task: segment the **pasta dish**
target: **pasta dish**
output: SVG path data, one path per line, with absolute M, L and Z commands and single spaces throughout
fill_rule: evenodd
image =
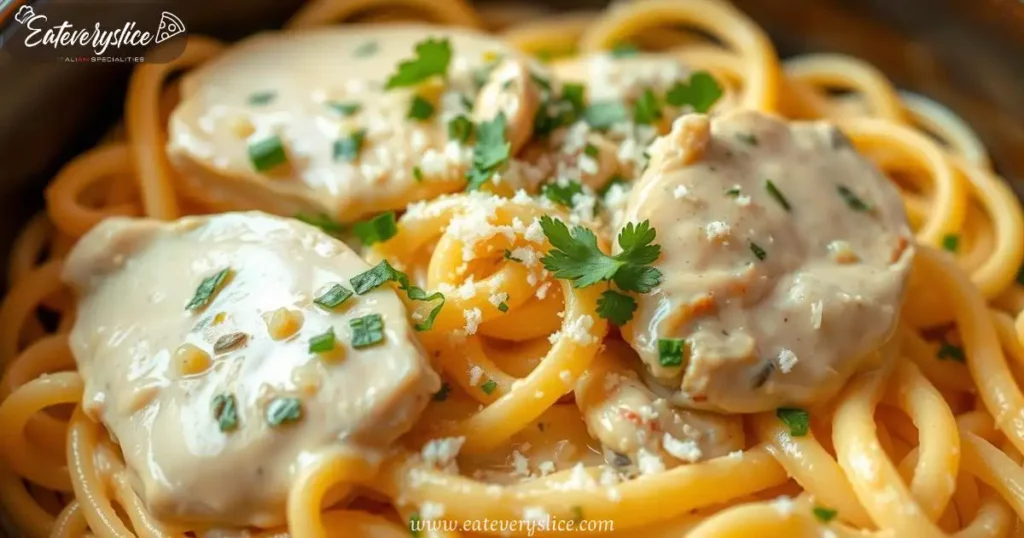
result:
M 780 60 L 764 32 L 725 0 L 628 0 L 602 11 L 553 15 L 518 5 L 473 10 L 460 0 L 314 0 L 280 29 L 227 45 L 193 34 L 180 58 L 137 66 L 130 80 L 123 122 L 98 145 L 67 164 L 45 189 L 46 207 L 22 231 L 9 258 L 9 288 L 0 307 L 0 427 L 0 500 L 3 516 L 24 536 L 292 536 L 296 537 L 647 536 L 1024 537 L 1024 224 L 1020 205 L 970 128 L 941 104 L 894 88 L 875 68 L 854 57 L 821 53 Z

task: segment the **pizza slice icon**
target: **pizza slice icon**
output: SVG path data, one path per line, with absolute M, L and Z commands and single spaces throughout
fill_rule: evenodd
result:
M 175 15 L 169 12 L 165 11 L 161 13 L 161 18 L 156 35 L 155 42 L 159 44 L 168 39 L 185 32 L 185 27 L 182 21 Z

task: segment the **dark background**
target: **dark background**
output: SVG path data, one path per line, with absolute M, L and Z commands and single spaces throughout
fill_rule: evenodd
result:
M 735 4 L 768 30 L 782 56 L 811 51 L 833 51 L 859 55 L 880 68 L 900 87 L 918 91 L 950 106 L 978 131 L 988 147 L 999 171 L 1024 195 L 1024 3 L 1020 0 L 733 0 Z M 41 188 L 69 158 L 94 144 L 122 113 L 124 91 L 130 65 L 78 65 L 33 63 L 8 57 L 0 47 L 0 251 L 5 261 L 15 229 L 42 205 Z M 190 33 L 212 35 L 225 40 L 233 40 L 255 31 L 278 27 L 300 4 L 301 0 L 177 0 L 173 11 L 183 19 Z M 562 10 L 604 6 L 604 1 L 543 0 L 543 6 Z M 95 0 L 96 9 L 103 9 L 106 2 Z

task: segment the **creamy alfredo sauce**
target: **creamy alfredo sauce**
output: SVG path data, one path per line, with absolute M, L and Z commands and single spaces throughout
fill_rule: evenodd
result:
M 82 239 L 67 261 L 65 277 L 80 297 L 77 317 L 70 343 L 85 382 L 84 412 L 104 424 L 121 448 L 138 490 L 155 516 L 166 520 L 264 526 L 283 523 L 286 497 L 297 468 L 327 450 L 357 450 L 373 461 L 374 452 L 389 445 L 410 426 L 440 385 L 411 329 L 403 303 L 387 284 L 363 295 L 353 295 L 334 310 L 314 304 L 314 300 L 337 283 L 352 291 L 349 279 L 371 268 L 345 245 L 300 222 L 256 213 L 184 218 L 174 223 L 116 218 L 102 222 Z M 356 349 L 353 320 L 378 314 L 383 324 L 380 342 Z M 191 311 L 186 308 L 205 279 L 231 269 L 206 306 Z M 311 340 L 332 330 L 335 336 L 329 351 L 311 352 Z
M 649 295 L 641 296 L 635 317 L 626 335 L 646 364 L 652 386 L 670 394 L 676 404 L 732 412 L 765 411 L 784 404 L 817 402 L 835 395 L 842 384 L 894 330 L 913 254 L 912 239 L 898 193 L 880 172 L 854 151 L 841 132 L 826 123 L 786 123 L 758 113 L 741 111 L 710 119 L 701 115 L 684 116 L 675 122 L 671 132 L 651 145 L 651 163 L 630 196 L 625 221 L 650 220 L 663 251 L 656 265 L 665 276 L 662 285 Z M 658 341 L 663 339 L 685 339 L 686 359 L 679 366 L 663 365 Z
M 184 78 L 181 101 L 170 118 L 168 150 L 188 193 L 195 193 L 221 210 L 258 209 L 289 216 L 299 212 L 325 213 L 336 220 L 351 221 L 376 212 L 404 208 L 408 203 L 463 189 L 471 154 L 469 144 L 448 130 L 453 119 L 461 116 L 473 122 L 491 120 L 501 111 L 509 124 L 508 135 L 514 153 L 529 138 L 538 104 L 537 85 L 530 74 L 545 69 L 495 40 L 473 32 L 419 25 L 350 25 L 320 30 L 266 34 L 247 39 Z M 429 38 L 436 43 L 426 55 L 437 61 L 441 39 L 449 40 L 451 54 L 445 83 L 441 76 L 415 86 L 384 88 L 400 62 L 413 58 L 415 46 Z M 272 163 L 277 140 L 286 160 L 263 170 L 252 156 L 253 151 L 270 153 Z

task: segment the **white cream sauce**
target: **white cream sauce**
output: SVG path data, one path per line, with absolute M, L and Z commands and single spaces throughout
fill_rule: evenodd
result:
M 408 429 L 440 385 L 411 329 L 404 304 L 387 284 L 363 295 L 354 295 L 332 312 L 312 302 L 335 282 L 351 290 L 349 279 L 371 268 L 344 244 L 303 223 L 252 212 L 185 218 L 173 223 L 117 218 L 106 220 L 81 239 L 68 258 L 64 277 L 79 295 L 77 322 L 71 334 L 71 346 L 85 383 L 84 410 L 92 419 L 102 422 L 120 445 L 136 488 L 154 515 L 164 520 L 264 527 L 283 523 L 287 494 L 299 464 L 328 450 L 357 450 L 371 458 Z M 383 342 L 355 350 L 350 320 L 375 313 L 383 318 Z M 202 280 L 228 267 L 232 273 L 205 309 L 194 313 L 185 309 Z M 272 426 L 267 419 L 268 407 L 276 397 L 298 398 L 302 417 L 295 422 Z M 237 401 L 237 428 L 223 432 L 214 409 L 214 399 L 228 393 Z M 285 308 L 298 323 L 291 337 L 271 337 L 273 313 Z M 209 366 L 183 371 L 179 350 L 193 346 L 209 357 Z M 333 352 L 311 354 L 309 339 L 332 328 L 336 336 Z M 236 347 L 217 353 L 216 344 L 237 333 L 245 337 Z
M 639 307 L 626 335 L 647 366 L 650 384 L 680 405 L 735 413 L 764 411 L 786 404 L 805 404 L 833 397 L 845 381 L 894 330 L 913 256 L 913 241 L 897 191 L 873 165 L 854 151 L 840 131 L 825 123 L 786 123 L 755 112 L 742 110 L 710 119 L 700 115 L 685 116 L 651 146 L 651 163 L 631 193 L 624 222 L 650 221 L 663 252 L 656 264 L 665 277 L 660 287 L 639 298 Z M 686 339 L 689 354 L 682 366 L 661 366 L 658 339 Z M 769 179 L 790 207 L 789 211 L 768 189 Z M 854 197 L 865 205 L 858 211 Z

